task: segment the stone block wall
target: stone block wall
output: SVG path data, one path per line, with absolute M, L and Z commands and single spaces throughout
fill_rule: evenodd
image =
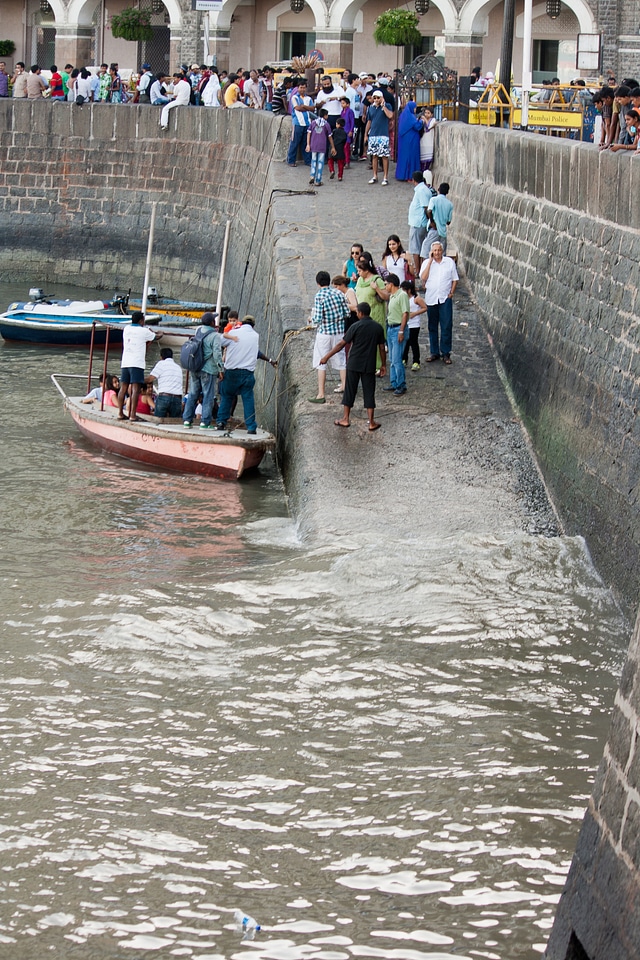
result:
M 500 130 L 445 124 L 438 128 L 437 180 L 449 180 L 454 208 L 453 231 L 463 263 L 530 432 L 544 473 L 571 532 L 585 536 L 599 571 L 612 584 L 629 610 L 635 610 L 639 599 L 640 523 L 640 429 L 637 413 L 640 384 L 640 234 L 640 159 L 622 154 L 600 153 L 588 144 Z
M 639 223 L 640 159 L 598 152 L 591 145 L 528 134 L 447 124 L 437 128 L 437 182 L 449 181 L 454 208 L 452 228 L 461 259 L 530 432 L 541 465 L 569 531 L 585 535 L 598 568 L 631 611 L 638 603 L 640 436 L 637 413 L 640 381 Z M 547 948 L 546 960 L 640 960 L 640 622 L 639 618 L 615 704 L 610 734 Z
M 639 618 L 615 703 L 609 738 L 579 837 L 576 850 L 546 952 L 547 960 L 636 960 L 640 957 L 640 628 Z
M 5 279 L 23 279 L 27 263 L 34 272 L 33 282 L 53 281 L 63 263 L 65 279 L 110 290 L 129 286 L 141 290 L 152 201 L 158 201 L 152 282 L 163 291 L 190 299 L 210 300 L 216 289 L 226 219 L 232 219 L 235 259 L 229 265 L 229 284 L 242 281 L 245 260 L 264 212 L 264 202 L 270 191 L 269 158 L 283 158 L 287 143 L 289 121 L 266 115 L 245 116 L 244 112 L 185 108 L 172 111 L 168 134 L 160 134 L 156 108 L 113 105 L 83 105 L 0 101 L 0 229 L 9 241 L 0 248 L 0 263 Z

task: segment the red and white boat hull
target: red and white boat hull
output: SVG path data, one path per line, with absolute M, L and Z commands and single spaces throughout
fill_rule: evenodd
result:
M 195 428 L 188 430 L 178 423 L 165 423 L 151 419 L 134 422 L 117 420 L 115 408 L 101 409 L 81 404 L 79 398 L 66 397 L 65 405 L 81 432 L 92 442 L 106 451 L 131 460 L 185 473 L 190 473 L 226 479 L 239 479 L 246 470 L 259 465 L 266 451 L 274 446 L 275 441 L 272 435 L 259 430 L 256 436 L 249 436 L 245 430 L 234 430 L 229 434 Z

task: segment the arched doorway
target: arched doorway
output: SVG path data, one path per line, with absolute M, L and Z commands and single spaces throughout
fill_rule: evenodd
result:
M 48 69 L 55 61 L 55 43 L 56 35 L 55 16 L 52 6 L 45 0 L 30 0 L 28 7 L 27 20 L 28 25 L 27 36 L 27 53 L 26 60 L 28 69 L 31 64 L 37 64 L 44 69 Z
M 153 32 L 153 38 L 149 41 L 138 43 L 137 65 L 147 62 L 151 64 L 152 70 L 156 72 L 161 69 L 168 73 L 170 72 L 170 50 L 171 46 L 170 21 L 170 14 L 162 0 L 140 0 L 140 9 L 149 10 L 151 17 L 151 24 Z

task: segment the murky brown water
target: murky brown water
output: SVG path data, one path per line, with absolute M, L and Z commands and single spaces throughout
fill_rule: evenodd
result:
M 51 955 L 95 960 L 139 956 L 340 960 L 355 957 L 431 960 L 480 957 L 511 960 L 541 955 L 603 744 L 628 630 L 577 538 L 514 537 L 511 541 L 461 537 L 379 542 L 379 531 L 363 531 L 342 541 L 301 545 L 274 468 L 238 484 L 169 475 L 104 456 L 80 437 L 49 380 L 50 372 L 83 372 L 83 352 L 0 345 L 0 385 L 4 399 L 0 496 L 2 635 L 0 685 L 0 953 L 15 960 Z M 254 915 L 263 928 L 251 944 L 232 929 L 235 907 Z M 2 305 L 24 291 L 0 286 Z

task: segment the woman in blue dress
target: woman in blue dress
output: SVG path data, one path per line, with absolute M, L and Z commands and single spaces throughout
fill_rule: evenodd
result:
M 420 160 L 420 137 L 423 126 L 422 120 L 416 116 L 416 101 L 409 101 L 400 115 L 398 123 L 398 145 L 397 164 L 395 174 L 396 179 L 400 181 L 412 181 L 413 172 L 421 169 Z

